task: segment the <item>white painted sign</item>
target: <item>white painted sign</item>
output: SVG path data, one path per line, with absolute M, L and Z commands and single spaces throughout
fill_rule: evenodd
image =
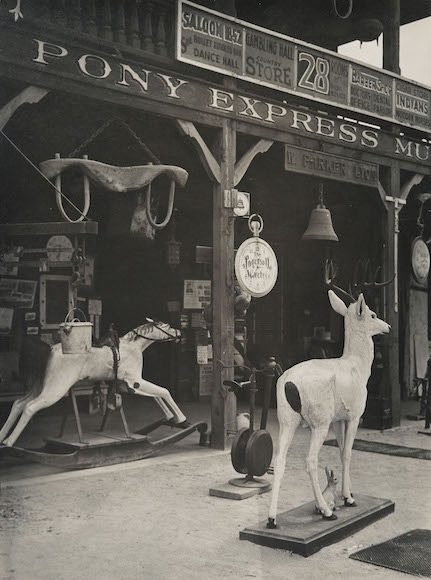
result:
M 273 250 L 267 242 L 258 237 L 252 237 L 243 242 L 237 251 L 235 259 L 235 273 L 240 287 L 254 297 L 261 297 L 267 295 L 272 289 L 277 281 L 278 271 L 278 266 L 277 259 Z

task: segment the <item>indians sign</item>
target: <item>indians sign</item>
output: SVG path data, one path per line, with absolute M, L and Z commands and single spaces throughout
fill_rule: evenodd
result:
M 427 131 L 431 130 L 431 90 L 426 87 L 379 69 L 346 59 L 340 55 L 202 7 L 186 0 L 181 0 L 178 9 L 176 54 L 178 60 L 248 81 L 319 102 Z

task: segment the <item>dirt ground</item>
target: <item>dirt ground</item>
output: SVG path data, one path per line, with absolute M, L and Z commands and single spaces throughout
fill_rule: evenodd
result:
M 384 579 L 410 577 L 405 574 L 348 559 L 350 553 L 416 528 L 431 528 L 431 462 L 355 451 L 352 463 L 353 486 L 358 493 L 392 499 L 396 505 L 395 512 L 349 537 L 307 558 L 285 551 L 262 547 L 239 539 L 239 530 L 266 519 L 270 493 L 240 501 L 210 497 L 208 489 L 237 475 L 231 466 L 229 454 L 197 447 L 198 436 L 194 434 L 174 452 L 132 463 L 89 470 L 3 480 L 0 499 L 0 577 L 5 580 L 128 579 L 175 579 L 250 578 L 317 579 L 342 577 Z M 280 512 L 310 501 L 312 492 L 304 467 L 304 456 L 309 436 L 307 429 L 299 429 L 288 457 L 288 465 L 280 496 Z M 412 441 L 418 446 L 430 447 L 430 437 L 417 435 L 417 425 L 374 434 L 387 442 Z M 339 452 L 336 448 L 324 446 L 320 455 L 321 483 L 325 464 L 340 472 Z M 276 435 L 275 413 L 272 409 L 269 428 Z M 358 435 L 365 439 L 368 431 Z

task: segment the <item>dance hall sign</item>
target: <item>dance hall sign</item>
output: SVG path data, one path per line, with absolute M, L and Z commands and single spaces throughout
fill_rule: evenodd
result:
M 338 54 L 297 40 L 200 6 L 186 0 L 181 0 L 178 10 L 176 55 L 178 60 L 200 67 L 312 100 L 427 131 L 431 130 L 431 89 L 388 72 L 350 60 Z
M 378 166 L 373 163 L 358 161 L 352 159 L 289 145 L 285 145 L 285 170 L 296 172 L 363 185 L 377 187 L 379 177 Z

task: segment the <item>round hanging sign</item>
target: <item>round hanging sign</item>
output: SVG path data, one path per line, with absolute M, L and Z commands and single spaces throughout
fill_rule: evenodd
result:
M 238 249 L 235 258 L 235 273 L 239 284 L 242 290 L 249 293 L 252 297 L 262 297 L 268 294 L 272 289 L 277 281 L 278 271 L 278 265 L 276 256 L 270 245 L 265 241 L 258 237 L 253 237 L 244 241 Z
M 427 245 L 421 237 L 414 238 L 412 245 L 412 255 L 411 260 L 412 264 L 412 268 L 415 279 L 420 283 L 426 282 L 430 268 L 430 253 Z
M 49 261 L 56 262 L 67 262 L 71 260 L 73 255 L 74 249 L 73 245 L 69 238 L 63 235 L 57 235 L 51 237 L 48 241 L 46 247 L 47 255 Z

